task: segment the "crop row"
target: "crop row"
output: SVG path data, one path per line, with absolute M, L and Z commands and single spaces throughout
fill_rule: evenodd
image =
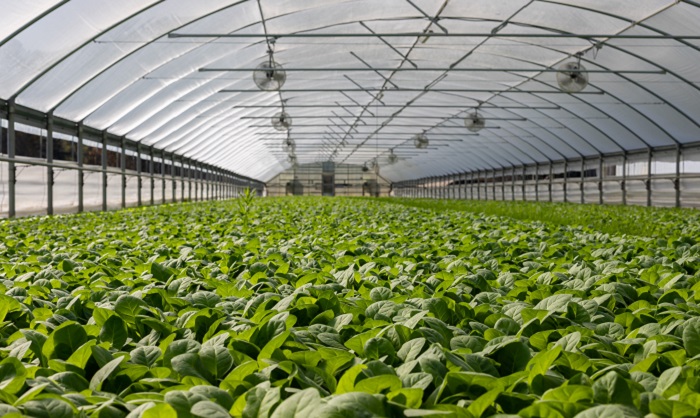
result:
M 581 227 L 519 221 L 458 211 L 436 211 L 362 200 L 324 199 L 268 199 L 251 202 L 200 203 L 5 222 L 0 233 L 0 415 L 8 417 L 66 418 L 76 416 L 108 418 L 330 417 L 542 417 L 569 418 L 657 416 L 663 418 L 697 417 L 700 410 L 700 247 L 688 236 L 665 240 L 606 234 Z

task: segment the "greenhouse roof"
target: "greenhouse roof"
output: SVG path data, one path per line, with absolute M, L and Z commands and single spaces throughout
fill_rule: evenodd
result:
M 17 1 L 0 0 L 0 99 L 75 122 L 264 181 L 293 165 L 328 160 L 339 163 L 368 164 L 377 161 L 385 178 L 394 181 L 459 172 L 501 168 L 637 151 L 677 147 L 700 140 L 700 3 L 695 1 L 647 0 L 343 0 L 159 0 L 53 0 Z M 270 54 L 286 71 L 286 81 L 280 90 L 262 91 L 254 83 L 253 70 L 270 59 Z M 572 62 L 586 67 L 589 84 L 583 91 L 569 95 L 557 83 L 560 65 Z M 291 131 L 275 131 L 270 119 L 283 108 L 293 121 Z M 473 134 L 465 126 L 465 117 L 477 111 L 485 120 L 485 128 Z M 417 149 L 413 137 L 425 132 L 428 147 Z

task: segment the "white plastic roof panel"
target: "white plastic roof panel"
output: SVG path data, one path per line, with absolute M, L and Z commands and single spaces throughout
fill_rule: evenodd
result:
M 284 143 L 289 137 L 297 146 L 293 154 L 300 163 L 329 160 L 358 164 L 379 161 L 383 176 L 392 181 L 466 171 L 507 168 L 513 166 L 699 142 L 700 136 L 700 27 L 700 6 L 694 1 L 656 0 L 381 0 L 210 0 L 202 3 L 183 0 L 120 1 L 90 0 L 40 0 L 28 2 L 0 0 L 0 99 L 77 122 L 264 181 L 292 166 Z M 260 92 L 252 81 L 252 68 L 267 60 L 268 48 L 287 70 L 287 80 L 281 92 Z M 553 69 L 578 57 L 589 70 L 590 85 L 580 94 L 561 93 Z M 478 108 L 487 119 L 487 128 L 473 136 L 464 126 L 463 117 Z M 295 122 L 289 133 L 272 130 L 269 119 L 283 107 Z M 416 151 L 410 138 L 424 131 L 432 141 L 428 150 Z M 395 165 L 386 161 L 392 149 L 400 159 Z M 291 37 L 283 35 L 299 33 L 315 37 Z M 371 33 L 401 35 L 380 37 Z

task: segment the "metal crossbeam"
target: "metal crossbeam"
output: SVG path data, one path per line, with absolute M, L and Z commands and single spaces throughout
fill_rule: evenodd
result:
M 563 71 L 555 68 L 510 68 L 506 67 L 496 68 L 480 68 L 476 67 L 466 68 L 418 68 L 402 67 L 398 68 L 382 67 L 371 67 L 367 64 L 367 68 L 348 67 L 328 68 L 299 67 L 289 68 L 284 67 L 286 72 L 375 72 L 380 71 L 403 72 L 510 72 L 531 72 L 558 73 Z M 617 70 L 595 69 L 590 69 L 585 71 L 589 73 L 616 74 L 656 74 L 663 75 L 668 73 L 664 70 Z M 260 68 L 200 68 L 198 72 L 250 72 L 258 70 L 268 70 Z M 354 55 L 359 59 L 355 54 L 351 52 Z M 384 77 L 381 73 L 380 76 Z
M 437 119 L 441 120 L 454 119 L 462 119 L 458 117 L 448 116 L 418 116 L 400 115 L 391 116 L 392 119 Z M 327 116 L 321 116 L 311 115 L 307 116 L 301 115 L 293 116 L 293 119 L 318 119 L 339 118 L 345 122 L 341 117 L 337 115 Z M 512 121 L 527 121 L 527 118 L 503 118 L 483 116 L 487 120 Z M 273 116 L 244 116 L 239 119 L 269 119 Z
M 322 93 L 335 92 L 364 92 L 369 94 L 373 97 L 372 92 L 377 92 L 381 93 L 390 92 L 424 92 L 428 93 L 432 92 L 443 93 L 490 93 L 509 94 L 513 93 L 528 94 L 564 94 L 571 95 L 573 94 L 559 90 L 509 90 L 487 89 L 432 89 L 410 88 L 393 89 L 371 88 L 360 88 L 354 89 L 350 88 L 340 89 L 326 88 L 328 89 L 317 88 L 319 89 L 288 89 L 278 90 L 282 93 L 314 93 L 318 92 Z M 223 89 L 218 93 L 261 93 L 261 90 L 239 89 Z M 605 91 L 582 91 L 574 94 L 577 95 L 604 95 Z
M 371 38 L 422 37 L 429 36 L 435 38 L 553 38 L 561 38 L 570 39 L 574 38 L 587 39 L 633 39 L 656 40 L 700 40 L 700 35 L 695 34 L 681 35 L 608 34 L 542 33 L 494 33 L 486 32 L 454 33 L 444 33 L 436 32 L 428 34 L 421 32 L 370 33 L 359 32 L 347 33 L 316 33 L 305 32 L 299 33 L 254 34 L 250 33 L 192 33 L 188 34 L 182 33 L 169 33 L 168 38 L 252 38 L 256 39 L 273 38 L 279 39 L 284 38 Z

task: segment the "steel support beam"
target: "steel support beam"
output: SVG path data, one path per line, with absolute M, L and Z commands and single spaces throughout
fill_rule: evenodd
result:
M 122 137 L 120 145 L 121 150 L 120 157 L 121 182 L 121 207 L 122 209 L 126 208 L 126 191 L 127 187 L 126 170 L 126 154 L 125 137 Z
M 54 150 L 53 146 L 54 138 L 54 121 L 53 114 L 50 112 L 47 116 L 47 141 L 46 145 L 47 177 L 47 215 L 54 215 L 54 170 L 52 166 L 54 159 Z
M 680 145 L 676 149 L 675 174 L 675 178 L 673 182 L 675 191 L 675 207 L 679 208 L 682 206 L 681 183 L 681 175 L 682 153 L 682 149 Z
M 108 179 L 107 164 L 108 160 L 107 145 L 107 132 L 103 130 L 102 137 L 101 162 L 102 173 L 101 171 L 101 183 L 102 205 L 102 210 L 107 212 L 108 206 Z
M 77 137 L 78 141 L 77 148 L 78 179 L 78 211 L 79 213 L 84 211 L 84 172 L 82 168 L 83 167 L 84 151 L 83 142 L 84 130 L 83 123 L 79 123 L 77 130 Z
M 14 101 L 8 103 L 8 160 L 8 192 L 9 196 L 8 201 L 8 216 L 13 219 L 16 215 L 16 166 L 14 160 L 16 156 L 16 143 L 15 120 L 15 108 Z
M 139 207 L 142 206 L 142 188 L 143 184 L 142 179 L 142 168 L 141 147 L 141 143 L 139 142 L 136 149 L 137 155 L 137 188 L 138 186 L 137 193 L 137 204 Z
M 155 204 L 155 172 L 154 167 L 155 163 L 154 159 L 155 157 L 154 152 L 154 148 L 152 145 L 149 149 L 149 156 L 150 162 L 149 166 L 150 182 L 150 204 L 153 205 Z
M 646 189 L 647 195 L 647 206 L 650 207 L 652 206 L 652 176 L 653 152 L 651 147 L 648 152 L 647 169 Z

